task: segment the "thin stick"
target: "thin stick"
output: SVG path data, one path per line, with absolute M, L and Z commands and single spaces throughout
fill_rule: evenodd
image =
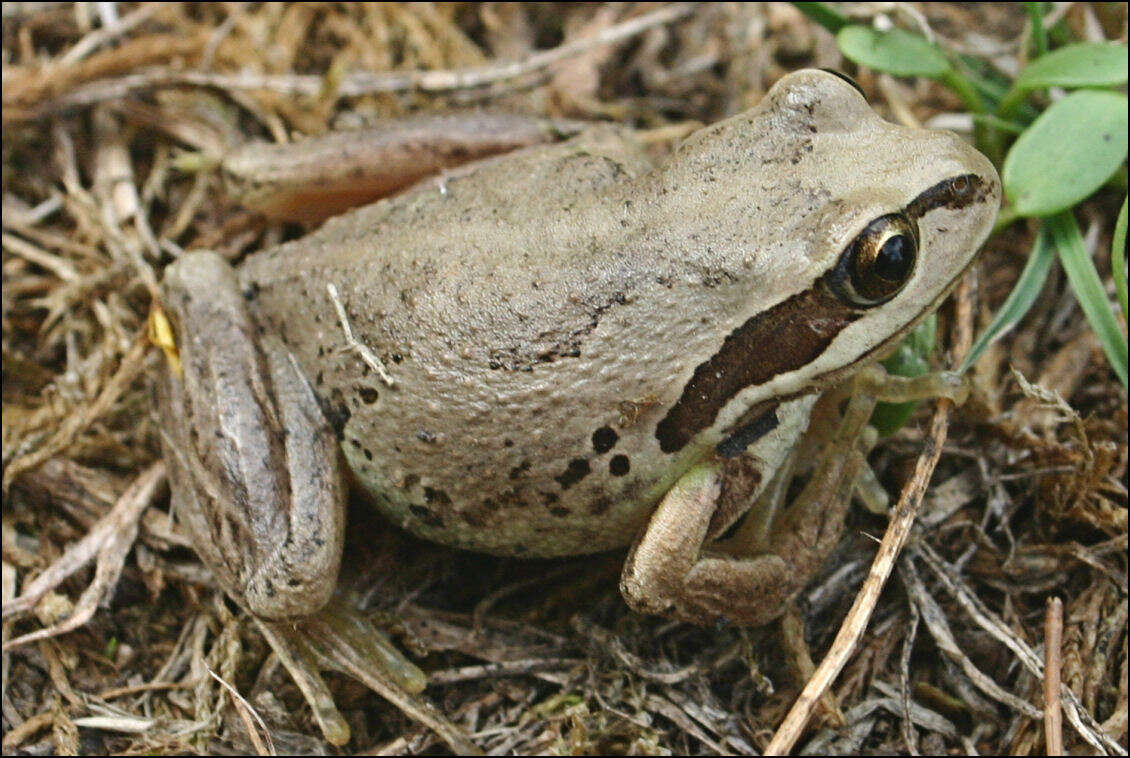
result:
M 1048 599 L 1045 623 L 1044 716 L 1046 747 L 1046 755 L 1051 756 L 1063 755 L 1062 714 L 1060 695 L 1061 683 L 1061 649 L 1063 625 L 1063 603 L 1057 596 Z
M 561 60 L 582 54 L 596 47 L 617 43 L 655 27 L 667 25 L 694 12 L 694 3 L 678 3 L 666 6 L 601 30 L 596 34 L 572 41 L 551 49 L 534 53 L 520 60 L 461 70 L 418 70 L 399 72 L 378 72 L 358 71 L 345 75 L 335 91 L 338 96 L 353 97 L 382 93 L 410 91 L 436 92 L 475 88 L 522 77 L 542 70 Z M 89 105 L 102 101 L 124 97 L 134 90 L 147 87 L 189 85 L 213 87 L 224 90 L 271 90 L 284 95 L 313 97 L 323 92 L 326 85 L 324 76 L 283 74 L 275 75 L 247 72 L 224 74 L 200 71 L 179 71 L 163 68 L 89 83 L 42 105 L 51 110 Z M 13 120 L 39 117 L 43 113 L 38 107 L 14 108 Z
M 764 755 L 785 755 L 795 745 L 824 691 L 829 688 L 855 650 L 866 628 L 881 592 L 910 533 L 920 502 L 940 457 L 947 433 L 953 402 L 943 397 L 937 403 L 929 431 L 912 477 L 903 489 L 868 575 L 827 654 L 797 699 L 765 750 Z M 959 286 L 956 296 L 955 356 L 957 360 L 968 351 L 972 334 L 972 313 L 969 278 L 968 274 Z

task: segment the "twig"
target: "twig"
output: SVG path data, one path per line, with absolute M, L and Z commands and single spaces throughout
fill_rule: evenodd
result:
M 784 755 L 794 746 L 821 696 L 843 669 L 862 636 L 882 590 L 909 535 L 921 501 L 940 456 L 947 434 L 952 401 L 943 398 L 938 400 L 924 444 L 911 478 L 903 488 L 868 575 L 832 644 L 831 648 L 797 699 L 765 750 L 764 755 Z M 972 338 L 972 311 L 969 275 L 962 280 L 956 293 L 954 355 L 958 361 L 968 351 Z
M 1062 713 L 1060 696 L 1061 680 L 1061 649 L 1063 625 L 1063 603 L 1058 597 L 1048 598 L 1045 624 L 1044 715 L 1046 750 L 1048 756 L 1063 756 Z
M 927 543 L 923 542 L 918 545 L 919 553 L 947 590 L 978 625 L 1011 650 L 1028 671 L 1037 678 L 1044 678 L 1043 662 L 1032 648 L 1009 628 L 1007 624 L 981 602 L 972 591 L 961 582 L 952 569 Z M 1061 686 L 1060 697 L 1068 719 L 1079 735 L 1093 747 L 1107 754 L 1126 754 L 1125 748 L 1103 730 L 1069 687 Z
M 207 673 L 225 689 L 231 698 L 238 714 L 243 722 L 258 756 L 277 755 L 270 732 L 260 715 L 233 686 L 205 664 Z M 265 744 L 259 734 L 259 729 L 266 738 Z
M 140 515 L 150 503 L 165 479 L 165 467 L 162 461 L 153 464 L 134 480 L 111 509 L 83 538 L 69 546 L 62 556 L 29 584 L 22 595 L 3 607 L 3 617 L 30 610 L 47 593 L 92 560 L 97 558 L 94 579 L 81 596 L 70 616 L 58 624 L 23 635 L 4 643 L 3 650 L 7 651 L 18 646 L 71 631 L 85 624 L 93 615 L 98 605 L 114 588 L 130 549 L 137 535 Z
M 149 346 L 143 330 L 135 340 L 134 345 L 122 360 L 117 372 L 108 380 L 95 400 L 65 419 L 56 433 L 37 449 L 12 461 L 3 472 L 3 491 L 6 492 L 17 475 L 41 464 L 66 448 L 90 425 L 108 411 L 144 368 L 144 358 Z
M 911 705 L 909 665 L 920 619 L 920 614 L 917 604 L 911 602 L 909 606 L 911 615 L 900 656 L 900 698 L 902 709 L 902 722 L 903 734 L 909 755 L 920 756 L 917 734 L 914 728 L 911 715 Z
M 378 72 L 356 71 L 343 77 L 335 92 L 339 97 L 357 97 L 374 94 L 410 91 L 439 92 L 475 88 L 528 75 L 599 46 L 618 43 L 652 28 L 669 24 L 694 12 L 694 2 L 669 5 L 601 30 L 596 34 L 569 42 L 552 49 L 534 53 L 520 60 L 461 70 L 418 70 L 399 72 Z M 228 90 L 270 90 L 285 96 L 316 97 L 325 92 L 325 76 L 282 74 L 276 75 L 242 72 L 233 74 L 159 69 L 89 83 L 46 103 L 44 108 L 51 110 L 91 105 L 102 101 L 121 98 L 138 89 L 163 86 L 190 85 Z M 42 115 L 43 108 L 19 110 L 16 118 L 32 118 Z
M 450 684 L 481 679 L 516 676 L 520 676 L 549 669 L 556 670 L 569 669 L 585 663 L 585 659 L 573 658 L 533 658 L 475 665 L 434 672 L 428 675 L 428 685 L 443 684 Z
M 939 604 L 926 590 L 912 562 L 908 560 L 901 565 L 908 593 L 919 608 L 928 629 L 942 652 L 953 661 L 978 689 L 991 698 L 1034 720 L 1039 720 L 1043 714 L 1039 708 L 1002 688 L 990 677 L 982 672 L 961 649 Z
M 359 355 L 369 368 L 376 372 L 389 387 L 394 386 L 395 382 L 380 359 L 368 346 L 356 339 L 349 323 L 347 314 L 336 287 L 331 283 L 327 283 L 326 287 L 331 301 L 336 311 L 349 349 Z
M 101 46 L 122 36 L 154 15 L 160 8 L 159 2 L 140 6 L 129 14 L 112 24 L 90 32 L 53 62 L 55 66 L 64 67 L 73 65 L 85 58 Z

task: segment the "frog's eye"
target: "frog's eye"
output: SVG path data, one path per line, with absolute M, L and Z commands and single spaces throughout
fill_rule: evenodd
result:
M 828 283 L 835 294 L 850 305 L 860 308 L 868 308 L 888 301 L 900 291 L 913 274 L 916 262 L 918 243 L 916 227 L 903 214 L 889 214 L 872 221 L 843 252 L 836 266 L 829 274 Z

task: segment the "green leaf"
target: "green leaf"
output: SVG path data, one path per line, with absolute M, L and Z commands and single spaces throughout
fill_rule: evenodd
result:
M 1015 141 L 1004 162 L 1002 177 L 1006 195 L 1020 216 L 1046 216 L 1069 208 L 1094 192 L 1117 170 L 1127 154 L 1127 97 L 1117 93 L 1085 90 L 1073 93 L 1052 105 Z
M 1125 198 L 1116 223 L 1112 239 L 1111 256 L 1112 274 L 1124 320 L 1130 319 L 1130 310 L 1128 310 L 1127 271 L 1126 262 L 1127 208 L 1127 201 Z
M 821 2 L 796 2 L 792 4 L 808 18 L 834 34 L 844 27 L 849 24 L 849 20 L 828 4 Z
M 1014 84 L 1015 89 L 1025 91 L 1055 86 L 1069 88 L 1118 86 L 1127 82 L 1128 68 L 1127 47 L 1122 44 L 1106 42 L 1085 42 L 1065 46 L 1040 57 L 1023 69 Z
M 881 362 L 890 374 L 905 377 L 915 377 L 925 375 L 930 369 L 930 357 L 936 347 L 937 313 L 931 313 L 907 336 L 891 356 Z M 897 403 L 879 402 L 872 414 L 870 422 L 882 436 L 889 436 L 905 425 L 918 405 L 916 401 Z
M 1087 251 L 1074 217 L 1069 213 L 1062 213 L 1046 219 L 1044 223 L 1048 226 L 1060 260 L 1079 304 L 1095 332 L 1113 369 L 1125 387 L 1128 382 L 1128 358 L 1126 337 L 1122 334 L 1092 259 Z
M 862 25 L 850 25 L 837 32 L 837 42 L 844 55 L 859 65 L 900 76 L 920 76 L 937 79 L 951 70 L 951 64 L 939 49 L 921 36 L 896 28 L 886 31 L 880 31 Z
M 968 370 L 981 356 L 990 345 L 1017 325 L 1034 304 L 1043 288 L 1054 259 L 1055 247 L 1045 225 L 1040 230 L 1024 268 L 1003 305 L 1000 307 L 986 331 L 978 338 L 958 369 L 962 373 Z

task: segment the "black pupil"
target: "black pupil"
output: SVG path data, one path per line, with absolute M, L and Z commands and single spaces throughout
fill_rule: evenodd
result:
M 900 234 L 891 237 L 885 241 L 875 258 L 873 266 L 873 272 L 883 279 L 895 282 L 901 282 L 909 273 L 914 263 L 914 251 L 912 241 L 905 235 Z

